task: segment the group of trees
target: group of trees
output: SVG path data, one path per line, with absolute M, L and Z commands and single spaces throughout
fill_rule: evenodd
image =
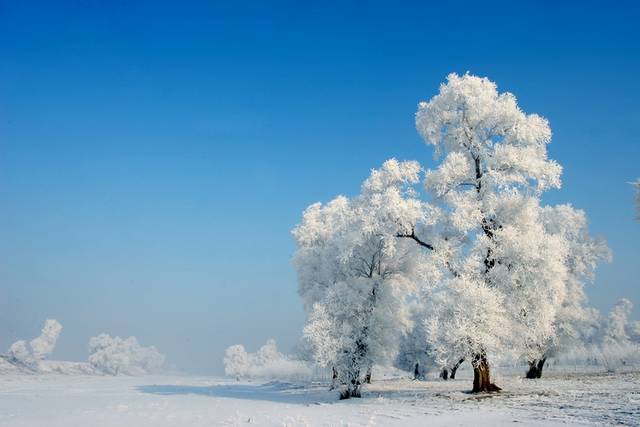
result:
M 122 374 L 129 375 L 140 375 L 159 371 L 165 361 L 165 357 L 154 346 L 146 347 L 141 346 L 134 336 L 124 339 L 117 336 L 113 337 L 107 334 L 103 333 L 95 337 L 92 337 L 89 342 L 89 354 L 88 363 L 97 371 L 105 374 L 114 375 Z
M 88 363 L 90 367 L 87 371 L 113 375 L 123 374 L 128 375 L 137 375 L 159 371 L 164 362 L 164 356 L 154 347 L 141 347 L 134 336 L 124 339 L 117 337 L 112 337 L 104 333 L 90 339 L 89 344 L 89 354 Z M 28 343 L 24 340 L 20 340 L 12 344 L 6 354 L 1 356 L 11 364 L 37 372 L 42 371 L 42 361 L 52 353 L 62 330 L 61 324 L 52 318 L 45 322 L 40 335 Z
M 277 347 L 275 340 L 270 339 L 255 353 L 248 353 L 242 345 L 232 345 L 225 350 L 224 363 L 225 374 L 240 379 L 241 377 L 248 378 L 275 378 L 284 379 L 307 378 L 311 376 L 311 370 L 307 363 L 303 361 L 294 359 L 280 352 Z
M 303 334 L 317 363 L 332 368 L 343 398 L 359 396 L 361 384 L 370 379 L 371 365 L 395 362 L 414 369 L 419 376 L 420 363 L 433 363 L 453 374 L 464 360 L 470 362 L 474 372 L 473 392 L 501 390 L 491 382 L 490 363 L 506 358 L 530 362 L 529 378 L 540 377 L 545 361 L 570 341 L 580 340 L 592 313 L 586 305 L 584 284 L 593 278 L 596 266 L 612 256 L 604 240 L 589 236 L 586 213 L 569 205 L 545 206 L 540 198 L 546 190 L 560 187 L 561 166 L 546 155 L 552 132 L 546 119 L 534 114 L 524 114 L 511 93 L 499 93 L 494 82 L 476 76 L 451 74 L 433 99 L 420 104 L 415 118 L 418 131 L 440 160 L 436 168 L 424 171 L 418 162 L 388 160 L 363 182 L 360 194 L 351 198 L 340 196 L 326 204 L 316 203 L 305 209 L 301 223 L 292 231 L 297 245 L 294 261 L 298 276 L 299 291 L 309 318 Z

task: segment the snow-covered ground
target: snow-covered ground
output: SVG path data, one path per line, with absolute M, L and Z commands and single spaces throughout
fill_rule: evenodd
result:
M 7 374 L 0 376 L 0 426 L 181 426 L 368 426 L 511 425 L 609 424 L 640 425 L 640 372 L 615 373 L 565 374 L 552 372 L 541 380 L 524 380 L 515 375 L 497 376 L 498 383 L 506 390 L 502 394 L 472 395 L 466 392 L 470 387 L 469 377 L 446 382 L 442 381 L 417 382 L 406 379 L 385 379 L 376 381 L 368 387 L 362 399 L 338 401 L 336 393 L 327 391 L 326 384 L 298 384 L 278 382 L 254 383 L 207 377 L 171 376 L 131 377 L 79 376 Z

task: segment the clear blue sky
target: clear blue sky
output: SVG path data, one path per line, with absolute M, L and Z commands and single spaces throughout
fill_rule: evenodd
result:
M 640 223 L 633 221 L 632 188 L 625 183 L 640 176 L 640 25 L 638 2 L 409 2 L 398 5 L 370 2 L 300 3 L 112 1 L 40 2 L 0 0 L 0 351 L 16 339 L 35 335 L 46 317 L 56 318 L 65 326 L 55 357 L 83 361 L 89 337 L 101 332 L 138 337 L 143 344 L 155 344 L 178 366 L 194 372 L 221 372 L 223 348 L 240 341 L 252 350 L 272 336 L 287 350 L 298 338 L 304 319 L 291 262 L 293 243 L 289 233 L 308 204 L 355 192 L 370 170 L 392 156 L 433 165 L 432 150 L 421 143 L 412 120 L 418 102 L 434 95 L 447 73 L 467 71 L 494 79 L 501 89 L 515 93 L 525 111 L 546 115 L 555 134 L 549 153 L 565 167 L 563 188 L 546 196 L 549 203 L 569 202 L 588 211 L 593 233 L 606 236 L 614 252 L 614 263 L 601 269 L 589 293 L 593 305 L 605 311 L 623 295 L 640 305 Z

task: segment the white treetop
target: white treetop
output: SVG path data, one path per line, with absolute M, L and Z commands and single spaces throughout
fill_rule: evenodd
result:
M 435 146 L 437 154 L 444 153 L 445 157 L 438 169 L 429 174 L 428 185 L 434 195 L 443 196 L 448 192 L 466 186 L 477 187 L 479 192 L 491 193 L 498 187 L 508 187 L 532 184 L 540 190 L 560 186 L 561 167 L 555 162 L 547 159 L 546 146 L 551 140 L 551 132 L 547 120 L 535 114 L 526 115 L 518 106 L 514 95 L 510 93 L 498 93 L 495 84 L 487 79 L 469 75 L 460 76 L 451 74 L 440 88 L 440 92 L 428 102 L 420 103 L 416 118 L 417 129 L 427 143 Z

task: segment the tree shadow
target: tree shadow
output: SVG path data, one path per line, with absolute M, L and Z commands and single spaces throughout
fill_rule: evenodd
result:
M 145 393 L 168 396 L 177 395 L 196 395 L 237 399 L 254 400 L 304 405 L 334 403 L 338 400 L 336 392 L 328 391 L 325 385 L 310 386 L 276 381 L 263 384 L 223 384 L 206 386 L 190 385 L 142 385 L 137 387 L 138 391 Z

